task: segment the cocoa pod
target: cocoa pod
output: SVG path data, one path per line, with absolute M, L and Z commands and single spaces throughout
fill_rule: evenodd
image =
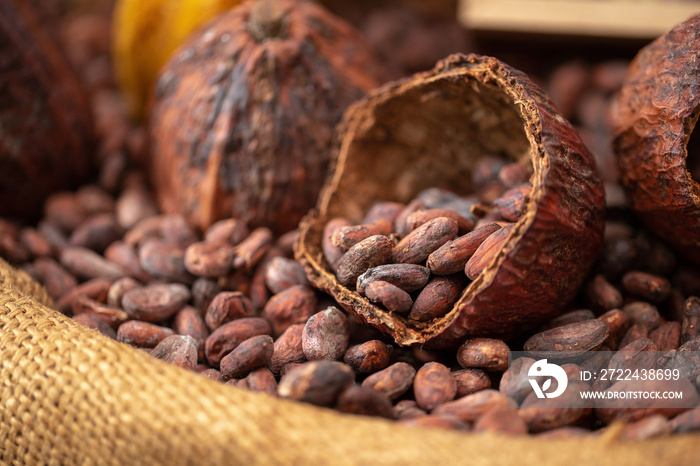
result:
M 203 229 L 217 220 L 231 216 L 248 221 L 252 227 L 267 226 L 281 233 L 293 229 L 315 201 L 328 167 L 333 129 L 347 106 L 383 81 L 384 71 L 382 64 L 355 30 L 314 2 L 299 3 L 288 0 L 279 0 L 271 10 L 252 2 L 242 5 L 222 15 L 194 34 L 162 69 L 155 88 L 150 120 L 155 185 L 160 205 L 167 212 L 183 212 L 191 223 Z M 324 93 L 308 93 L 308 83 L 324 87 Z M 237 99 L 239 93 L 249 98 Z
M 613 147 L 618 159 L 622 184 L 626 188 L 630 204 L 651 231 L 661 238 L 674 238 L 668 243 L 687 259 L 696 263 L 700 261 L 700 202 L 697 197 L 698 185 L 689 171 L 696 167 L 688 166 L 690 160 L 688 144 L 695 126 L 700 95 L 698 91 L 698 64 L 694 58 L 700 43 L 700 15 L 695 15 L 674 27 L 667 33 L 641 49 L 630 64 L 619 98 Z
M 52 192 L 72 187 L 90 175 L 94 137 L 91 113 L 85 92 L 63 53 L 51 34 L 47 32 L 49 28 L 35 12 L 30 4 L 21 0 L 4 1 L 0 7 L 0 56 L 3 64 L 1 80 L 6 91 L 0 110 L 0 119 L 5 122 L 0 148 L 0 215 L 32 218 L 40 213 L 41 202 Z
M 304 265 L 311 283 L 332 295 L 344 309 L 359 314 L 363 320 L 389 334 L 402 346 L 429 343 L 434 346 L 453 346 L 466 336 L 505 335 L 519 331 L 525 323 L 540 323 L 556 315 L 577 292 L 601 248 L 603 223 L 603 189 L 591 156 L 569 123 L 558 115 L 547 97 L 523 74 L 493 58 L 475 55 L 453 55 L 438 63 L 433 70 L 382 87 L 347 111 L 342 126 L 337 160 L 332 179 L 320 195 L 317 207 L 301 222 L 295 256 Z M 322 232 L 330 218 L 343 217 L 357 223 L 375 200 L 407 202 L 423 189 L 438 185 L 462 194 L 476 184 L 469 182 L 481 150 L 465 151 L 464 146 L 485 144 L 509 161 L 520 160 L 523 153 L 530 154 L 534 173 L 531 199 L 504 247 L 482 273 L 480 280 L 469 287 L 450 312 L 428 325 L 416 325 L 377 307 L 338 280 L 320 259 Z M 493 117 L 494 126 L 484 129 L 473 121 L 474 109 Z M 409 112 L 411 128 L 420 129 L 421 143 L 412 138 L 417 131 L 405 131 Z M 420 107 L 419 114 L 407 109 Z M 389 139 L 377 138 L 380 131 Z M 455 118 L 443 118 L 447 111 Z M 424 144 L 432 145 L 427 153 Z M 435 93 L 444 88 L 445 94 Z

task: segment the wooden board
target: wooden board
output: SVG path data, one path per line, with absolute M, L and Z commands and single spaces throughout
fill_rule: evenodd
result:
M 700 12 L 700 1 L 678 0 L 507 0 L 460 0 L 458 15 L 460 22 L 470 29 L 482 30 L 611 37 L 642 39 L 653 39 L 665 33 L 673 26 Z

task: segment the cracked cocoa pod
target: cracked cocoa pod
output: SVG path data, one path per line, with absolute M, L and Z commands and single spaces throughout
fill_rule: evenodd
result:
M 331 153 L 330 147 L 334 128 L 346 107 L 383 81 L 384 69 L 370 48 L 350 25 L 333 16 L 317 3 L 287 0 L 261 0 L 245 3 L 216 19 L 184 44 L 163 69 L 154 90 L 150 120 L 153 153 L 152 176 L 161 207 L 167 212 L 182 212 L 190 223 L 203 229 L 215 221 L 231 216 L 248 221 L 253 227 L 267 226 L 279 234 L 294 229 L 303 215 L 313 206 L 326 175 Z
M 40 21 L 43 11 L 35 11 L 31 3 L 23 0 L 3 0 L 0 4 L 0 140 L 0 214 L 27 218 L 39 214 L 41 205 L 46 196 L 52 192 L 73 187 L 89 175 L 91 150 L 94 139 L 90 111 L 85 94 L 61 50 L 57 45 L 47 26 Z
M 320 196 L 317 207 L 301 223 L 294 255 L 304 266 L 311 283 L 331 294 L 348 311 L 390 335 L 399 345 L 453 346 L 466 336 L 507 336 L 554 317 L 573 298 L 602 245 L 604 199 L 602 185 L 591 155 L 569 123 L 559 115 L 543 92 L 525 75 L 494 58 L 476 55 L 453 55 L 442 61 L 431 71 L 385 85 L 349 109 L 342 123 L 335 168 Z M 427 187 L 438 186 L 462 194 L 470 193 L 473 169 L 482 155 L 498 153 L 515 162 L 531 163 L 534 169 L 531 197 L 503 245 L 447 313 L 424 322 L 410 321 L 398 314 L 386 312 L 352 289 L 342 286 L 324 258 L 321 245 L 325 223 L 339 216 L 357 224 L 371 205 L 378 200 L 406 203 Z
M 613 147 L 618 157 L 621 180 L 627 191 L 630 204 L 649 228 L 662 238 L 668 238 L 670 244 L 688 259 L 700 264 L 700 186 L 697 181 L 700 158 L 700 148 L 690 140 L 700 113 L 700 63 L 697 59 L 697 52 L 700 47 L 700 15 L 696 15 L 675 27 L 669 32 L 642 49 L 631 63 L 619 97 L 619 103 Z

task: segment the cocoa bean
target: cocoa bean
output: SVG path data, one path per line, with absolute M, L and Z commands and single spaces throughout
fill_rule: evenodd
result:
M 456 274 L 452 275 L 439 276 L 432 278 L 416 298 L 410 311 L 408 318 L 411 320 L 416 320 L 421 322 L 428 321 L 446 314 L 450 311 L 459 298 L 466 285 L 466 280 L 462 274 Z
M 473 432 L 487 432 L 499 434 L 514 435 L 525 435 L 528 431 L 528 427 L 525 421 L 519 414 L 517 409 L 513 408 L 506 408 L 502 409 L 497 409 L 486 412 L 477 418 L 473 428 Z
M 345 353 L 348 347 L 349 337 L 349 332 L 347 319 L 343 312 L 333 306 L 311 316 L 303 327 L 301 342 L 304 355 L 308 361 L 321 359 L 336 360 L 341 358 Z
M 86 248 L 101 253 L 113 242 L 119 240 L 124 232 L 121 227 L 112 213 L 100 213 L 89 217 L 74 230 L 69 239 L 69 244 L 73 246 Z
M 455 238 L 457 234 L 458 230 L 457 222 L 446 217 L 438 217 L 423 224 L 409 233 L 393 248 L 392 255 L 393 262 L 402 263 L 420 264 L 425 262 L 430 254 L 447 242 Z
M 453 371 L 452 374 L 456 382 L 457 389 L 456 398 L 460 398 L 482 390 L 491 388 L 491 381 L 487 374 L 483 370 L 477 369 L 461 369 L 463 370 Z
M 122 299 L 125 293 L 141 286 L 137 281 L 130 277 L 122 277 L 111 284 L 107 294 L 107 303 L 109 306 L 121 308 L 122 306 Z
M 362 386 L 371 388 L 389 397 L 389 399 L 394 400 L 400 397 L 410 389 L 416 375 L 416 370 L 408 364 L 403 362 L 398 362 L 369 376 L 362 382 Z
M 700 410 L 698 406 L 694 408 L 684 412 L 675 417 L 671 421 L 671 425 L 673 432 L 678 433 L 690 432 L 700 430 Z
M 201 315 L 205 313 L 214 297 L 221 292 L 221 288 L 216 281 L 210 279 L 198 278 L 192 285 L 191 289 L 193 306 L 200 311 Z
M 184 258 L 185 256 L 185 248 L 173 243 L 158 239 L 148 239 L 143 242 L 140 247 L 138 252 L 139 262 L 142 268 L 153 277 L 175 282 L 190 284 L 194 282 L 195 276 L 191 275 L 185 266 Z
M 392 224 L 392 231 L 394 222 L 401 211 L 404 209 L 405 205 L 401 203 L 386 201 L 382 201 L 378 202 L 375 202 L 368 210 L 361 223 L 364 224 L 371 224 L 380 221 L 386 221 Z
M 463 235 L 471 231 L 474 227 L 474 218 L 466 218 L 454 211 L 446 209 L 432 208 L 433 209 L 417 210 L 409 215 L 406 220 L 406 225 L 411 231 L 428 222 L 440 217 L 449 218 L 457 222 L 458 230 L 458 235 Z
M 391 353 L 391 347 L 378 340 L 371 340 L 348 348 L 344 356 L 344 362 L 357 373 L 371 373 L 386 368 L 389 364 Z
M 271 231 L 264 227 L 259 227 L 254 230 L 243 240 L 235 247 L 235 255 L 233 261 L 233 267 L 237 269 L 252 270 L 262 259 L 272 244 L 273 236 Z
M 272 334 L 275 338 L 280 335 L 291 325 L 300 323 L 304 323 L 316 312 L 317 306 L 317 298 L 313 291 L 309 288 L 305 286 L 296 285 L 272 296 L 265 306 L 262 312 L 262 317 L 269 321 L 272 327 Z
M 509 398 L 513 399 L 520 404 L 528 395 L 532 393 L 532 388 L 529 382 L 529 378 L 528 373 L 531 366 L 535 363 L 534 359 L 527 357 L 521 357 L 512 361 L 509 368 L 504 372 L 499 385 L 499 391 Z
M 394 221 L 394 230 L 399 237 L 403 238 L 410 233 L 412 229 L 408 225 L 407 221 L 409 216 L 413 213 L 426 207 L 422 200 L 418 199 L 414 199 L 405 206 L 398 214 Z
M 671 423 L 666 417 L 659 415 L 652 415 L 639 420 L 625 426 L 620 435 L 620 440 L 635 441 L 646 440 L 652 438 L 665 436 L 670 434 L 673 430 Z
M 260 335 L 270 335 L 271 331 L 270 324 L 264 319 L 256 317 L 246 317 L 229 322 L 223 325 L 211 333 L 207 338 L 205 342 L 205 355 L 207 360 L 211 366 L 218 368 L 221 360 L 224 356 L 233 350 L 244 341 L 252 337 Z
M 368 387 L 353 384 L 341 392 L 336 403 L 335 408 L 338 412 L 358 415 L 373 416 L 393 419 L 394 415 L 391 402 L 385 394 Z
M 197 362 L 197 345 L 195 339 L 187 335 L 172 335 L 165 338 L 156 345 L 150 353 L 153 357 L 185 369 L 193 370 Z
M 195 340 L 197 349 L 197 355 L 198 361 L 204 361 L 204 357 L 205 341 L 209 334 L 209 331 L 201 315 L 197 309 L 189 306 L 186 306 L 176 313 L 173 319 L 172 327 L 175 332 L 180 335 L 186 335 L 191 337 Z
M 413 385 L 414 387 L 414 397 L 419 407 L 427 411 L 431 411 L 444 405 L 455 397 L 456 393 L 456 382 L 447 367 L 437 362 L 429 362 L 422 366 L 416 373 Z M 445 414 L 451 414 L 448 410 Z
M 220 370 L 224 379 L 227 380 L 231 378 L 243 376 L 253 370 L 268 364 L 273 354 L 273 339 L 268 335 L 259 335 L 250 338 L 242 342 L 235 348 L 221 359 L 220 364 Z
M 234 292 L 220 292 L 213 298 L 207 309 L 204 318 L 207 326 L 211 331 L 215 330 L 228 322 L 245 317 L 252 317 L 256 314 L 251 300 L 238 291 Z
M 432 414 L 443 416 L 453 416 L 465 422 L 473 422 L 488 411 L 501 409 L 509 407 L 510 402 L 508 397 L 498 391 L 491 389 L 486 389 L 458 399 L 453 401 L 449 401 L 437 407 Z
M 121 324 L 117 330 L 117 341 L 123 342 L 139 348 L 153 348 L 161 341 L 167 337 L 174 334 L 173 330 L 169 328 L 141 321 L 132 320 Z
M 606 311 L 622 307 L 623 303 L 623 297 L 619 290 L 612 285 L 603 275 L 596 275 L 588 284 L 586 288 L 586 296 L 590 304 L 597 310 Z
M 88 313 L 103 320 L 110 325 L 115 328 L 129 319 L 129 316 L 126 312 L 119 308 L 105 305 L 84 295 L 80 295 L 73 301 L 72 308 L 73 315 L 79 315 L 84 313 Z
M 244 239 L 249 236 L 250 232 L 246 224 L 242 220 L 230 218 L 217 221 L 209 226 L 204 233 L 204 241 L 209 243 L 226 244 L 233 246 L 237 245 Z
M 688 298 L 683 305 L 683 311 L 681 325 L 681 334 L 680 343 L 684 344 L 696 338 L 700 335 L 700 298 L 698 298 L 693 296 Z
M 391 259 L 393 243 L 387 236 L 376 235 L 368 238 L 351 247 L 341 258 L 338 262 L 337 267 L 337 278 L 342 285 L 348 287 L 355 287 L 358 277 L 371 268 L 388 263 Z
M 651 302 L 660 303 L 666 300 L 671 290 L 671 286 L 669 281 L 662 277 L 643 272 L 634 271 L 625 273 L 622 279 L 622 284 L 625 290 L 631 294 L 642 298 Z
M 595 319 L 566 325 L 535 334 L 526 341 L 523 347 L 525 351 L 534 352 L 542 352 L 537 356 L 557 359 L 557 353 L 564 352 L 578 352 L 591 351 L 601 346 L 609 334 L 609 328 L 608 324 L 598 319 Z
M 527 183 L 532 173 L 532 165 L 518 162 L 515 162 L 504 165 L 498 172 L 498 180 L 507 188 L 511 188 Z
M 373 223 L 360 225 L 353 225 L 343 226 L 335 230 L 331 240 L 334 245 L 344 250 L 348 250 L 353 246 L 366 239 L 372 236 L 378 235 L 387 236 L 392 233 L 393 224 L 388 221 L 381 220 Z
M 402 424 L 410 427 L 429 428 L 434 428 L 448 430 L 453 430 L 466 431 L 470 430 L 470 425 L 452 416 L 425 415 L 416 417 L 403 418 L 398 421 Z
M 428 268 L 415 264 L 386 264 L 370 268 L 357 278 L 357 291 L 361 293 L 365 293 L 365 287 L 374 281 L 380 281 L 387 282 L 407 292 L 412 292 L 423 288 L 428 282 L 430 275 Z
M 497 256 L 508 237 L 513 229 L 513 224 L 508 224 L 493 233 L 484 240 L 467 262 L 465 266 L 465 273 L 472 281 L 488 266 L 490 265 Z
M 659 326 L 661 317 L 656 307 L 646 302 L 634 302 L 624 306 L 622 310 L 628 317 L 632 325 L 637 324 L 644 326 L 648 332 L 650 332 Z
M 256 392 L 261 392 L 273 397 L 277 397 L 278 385 L 274 376 L 267 368 L 260 368 L 250 372 L 243 380 L 246 389 Z
M 56 300 L 65 295 L 79 284 L 77 279 L 67 270 L 54 260 L 48 257 L 40 257 L 33 262 L 35 270 L 40 281 L 44 286 L 51 297 Z
M 431 272 L 437 275 L 446 275 L 464 271 L 468 261 L 484 240 L 502 227 L 496 223 L 488 223 L 460 237 L 446 243 L 428 256 L 427 265 Z
M 649 337 L 657 347 L 659 351 L 667 351 L 676 349 L 680 346 L 681 326 L 680 322 L 667 322 L 650 333 Z
M 125 188 L 116 201 L 115 208 L 115 214 L 117 221 L 122 228 L 129 229 L 133 227 L 144 219 L 157 215 L 158 211 L 153 195 L 143 186 L 139 185 L 133 185 Z
M 587 309 L 582 309 L 580 310 L 570 311 L 554 318 L 542 326 L 542 330 L 550 329 L 574 323 L 582 322 L 586 320 L 595 319 L 596 317 L 592 311 Z
M 493 202 L 493 206 L 498 209 L 498 211 L 502 218 L 508 221 L 515 222 L 521 217 L 529 198 L 532 187 L 529 182 L 510 189 L 506 191 L 497 199 Z
M 34 257 L 50 256 L 54 253 L 54 249 L 42 233 L 33 228 L 25 227 L 20 230 L 19 235 L 19 240 L 26 250 Z
M 637 340 L 642 338 L 646 339 L 649 335 L 647 327 L 641 324 L 635 324 L 629 327 L 629 328 L 620 341 L 617 348 L 622 348 L 628 345 Z
M 126 274 L 140 281 L 145 283 L 151 280 L 151 277 L 141 266 L 138 255 L 134 247 L 129 245 L 122 241 L 115 241 L 105 249 L 104 254 L 106 259 L 120 266 Z
M 219 370 L 213 368 L 209 368 L 199 373 L 209 379 L 218 382 L 222 382 L 224 381 Z
M 108 291 L 111 285 L 112 281 L 104 278 L 97 278 L 95 279 L 89 280 L 73 288 L 60 298 L 56 305 L 59 311 L 65 314 L 69 313 L 71 310 L 74 302 L 79 296 L 84 295 L 99 302 L 106 302 Z
M 64 232 L 71 232 L 87 219 L 87 213 L 74 193 L 66 192 L 57 192 L 48 196 L 44 204 L 44 215 L 47 220 L 59 228 Z
M 104 320 L 91 314 L 87 313 L 82 313 L 84 314 L 77 315 L 73 317 L 74 320 L 102 334 L 103 335 L 115 340 L 117 339 L 117 335 L 115 330 Z
M 280 397 L 301 401 L 321 406 L 333 406 L 341 392 L 354 383 L 354 374 L 351 368 L 345 364 L 335 361 L 319 360 L 305 363 L 291 370 L 281 377 L 278 387 L 278 393 Z
M 395 420 L 396 419 L 408 419 L 418 417 L 426 416 L 427 413 L 423 410 L 419 408 L 415 400 L 402 400 L 395 404 L 393 410 Z
M 295 260 L 282 257 L 272 257 L 265 267 L 264 272 L 265 283 L 272 293 L 279 293 L 295 285 L 309 286 L 309 283 L 304 270 L 302 266 Z
M 62 249 L 60 256 L 60 263 L 75 275 L 80 278 L 86 279 L 99 278 L 106 278 L 113 281 L 127 274 L 120 266 L 107 260 L 93 251 L 85 248 L 73 246 L 68 246 Z
M 599 317 L 599 319 L 609 325 L 609 335 L 603 343 L 603 345 L 614 349 L 618 348 L 619 343 L 627 331 L 630 325 L 628 316 L 622 311 L 618 309 L 612 309 Z
M 274 350 L 269 365 L 270 370 L 275 374 L 280 374 L 283 367 L 287 366 L 294 363 L 301 363 L 306 361 L 302 343 L 304 324 L 295 324 L 288 327 L 274 342 Z
M 160 322 L 168 319 L 181 309 L 190 298 L 191 296 L 189 289 L 182 284 L 177 283 L 173 284 L 156 284 L 135 288 L 126 292 L 122 298 L 122 304 L 124 309 L 131 318 L 151 322 Z
M 457 362 L 464 368 L 479 368 L 488 371 L 504 371 L 508 366 L 510 350 L 508 346 L 501 340 L 481 338 L 467 340 L 461 345 L 457 351 Z
M 233 246 L 224 243 L 205 242 L 195 242 L 188 246 L 184 254 L 184 265 L 188 272 L 198 277 L 213 278 L 226 275 L 232 268 L 234 253 Z
M 565 392 L 557 398 L 537 398 L 533 391 L 523 402 L 520 409 L 520 414 L 528 425 L 530 431 L 537 432 L 573 425 L 579 422 L 592 412 L 592 401 L 584 399 L 578 394 L 582 391 L 590 390 L 590 386 L 583 382 L 570 382 Z
M 325 258 L 330 268 L 334 273 L 337 272 L 338 263 L 345 252 L 341 247 L 335 245 L 332 240 L 338 230 L 342 228 L 350 225 L 350 223 L 347 219 L 341 218 L 333 218 L 324 227 L 322 241 L 322 250 Z
M 375 280 L 368 284 L 364 289 L 364 293 L 371 302 L 383 305 L 389 312 L 394 312 L 400 314 L 407 314 L 412 309 L 413 301 L 408 293 L 400 288 L 390 283 L 379 280 Z
M 110 194 L 101 187 L 96 185 L 84 185 L 78 189 L 75 193 L 76 200 L 81 204 L 86 213 L 90 216 L 97 214 L 110 213 L 114 213 L 115 205 L 115 200 Z

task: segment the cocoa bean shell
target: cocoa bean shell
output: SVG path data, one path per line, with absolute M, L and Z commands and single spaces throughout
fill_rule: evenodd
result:
M 697 51 L 700 46 L 700 15 L 695 15 L 640 50 L 629 66 L 627 75 L 620 93 L 613 148 L 618 158 L 621 181 L 627 192 L 630 205 L 650 229 L 661 238 L 672 238 L 669 244 L 691 261 L 700 263 L 700 187 L 688 171 L 688 143 L 698 120 L 700 99 L 700 63 L 697 59 Z
M 475 55 L 453 55 L 438 63 L 433 70 L 383 86 L 348 110 L 341 125 L 336 164 L 314 210 L 301 221 L 295 253 L 313 284 L 331 294 L 344 308 L 393 337 L 400 345 L 425 344 L 436 347 L 453 346 L 466 336 L 504 336 L 555 316 L 573 298 L 602 245 L 604 195 L 592 158 L 571 125 L 558 114 L 545 94 L 522 73 L 491 57 Z M 427 322 L 411 322 L 381 310 L 359 294 L 341 285 L 322 255 L 321 244 L 324 224 L 336 216 L 358 223 L 375 200 L 407 202 L 424 189 L 438 185 L 462 194 L 470 191 L 472 170 L 481 154 L 501 152 L 513 161 L 530 159 L 534 168 L 530 200 L 505 244 L 444 317 Z

